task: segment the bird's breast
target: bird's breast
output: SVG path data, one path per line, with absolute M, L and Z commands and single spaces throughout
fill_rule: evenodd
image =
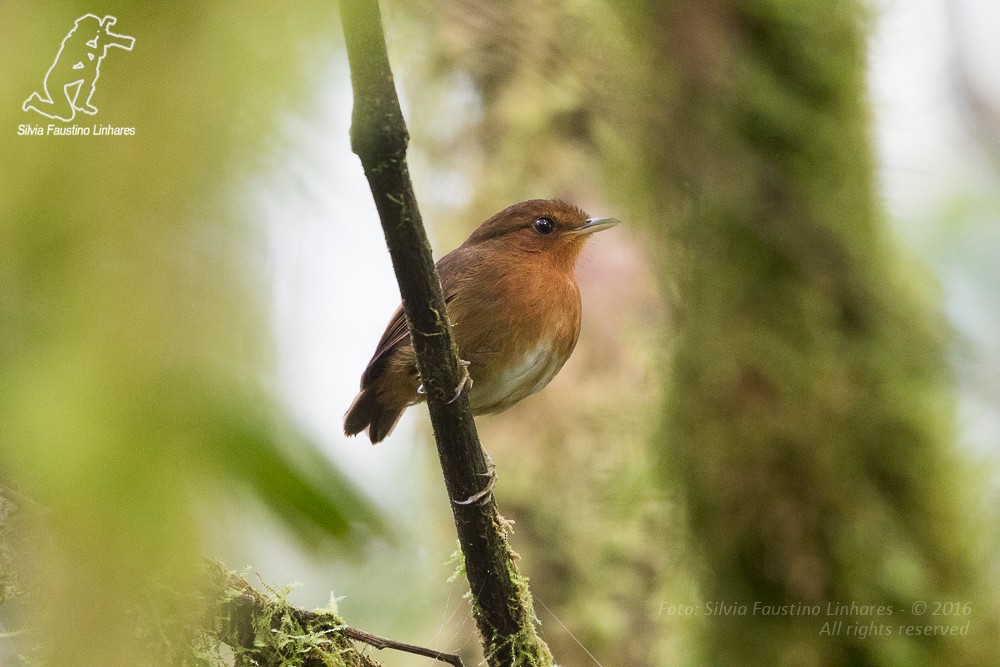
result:
M 458 342 L 463 359 L 470 361 L 469 371 L 474 383 L 469 397 L 474 414 L 482 414 L 500 412 L 545 387 L 560 370 L 574 349 L 580 329 L 581 313 L 579 291 L 572 279 L 549 282 L 548 289 L 535 291 L 533 298 L 497 303 L 487 310 L 479 313 L 477 320 L 492 322 L 489 328 L 477 328 L 475 335 L 463 327 L 460 314 Z

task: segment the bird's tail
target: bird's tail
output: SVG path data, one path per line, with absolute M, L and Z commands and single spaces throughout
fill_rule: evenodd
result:
M 346 435 L 353 436 L 365 430 L 373 445 L 381 441 L 391 433 L 409 403 L 395 404 L 389 404 L 382 400 L 376 386 L 371 386 L 359 392 L 346 414 L 344 420 L 344 430 Z

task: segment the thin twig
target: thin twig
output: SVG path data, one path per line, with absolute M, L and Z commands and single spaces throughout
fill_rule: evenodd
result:
M 458 667 L 465 667 L 458 655 L 445 653 L 426 648 L 381 637 L 346 625 L 341 630 L 345 636 L 372 646 L 377 649 L 390 649 L 431 658 Z

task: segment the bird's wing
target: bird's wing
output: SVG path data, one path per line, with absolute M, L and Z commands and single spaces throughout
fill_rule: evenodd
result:
M 361 385 L 362 389 L 369 387 L 381 373 L 387 360 L 395 350 L 404 345 L 409 344 L 409 333 L 406 318 L 401 304 L 392 316 L 361 379 Z M 438 262 L 436 266 L 442 285 L 446 305 L 452 300 L 457 292 L 462 265 L 459 248 L 447 254 Z
M 376 348 L 375 352 L 361 377 L 361 388 L 365 389 L 372 385 L 375 380 L 381 373 L 386 360 L 393 350 L 408 340 L 408 332 L 406 320 L 402 307 L 400 305 L 394 313 Z

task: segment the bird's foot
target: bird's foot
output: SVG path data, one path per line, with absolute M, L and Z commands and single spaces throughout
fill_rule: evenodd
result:
M 496 465 L 484 448 L 483 453 L 485 457 L 487 470 L 480 475 L 488 477 L 487 483 L 484 489 L 464 500 L 460 501 L 453 501 L 458 505 L 470 505 L 474 503 L 480 503 L 484 502 L 490 498 L 496 482 Z
M 467 387 L 471 391 L 473 385 L 473 381 L 469 373 L 468 368 L 471 362 L 459 359 L 460 370 L 462 376 L 456 390 L 454 396 L 446 403 L 450 404 L 456 401 Z
M 447 405 L 453 403 L 458 399 L 462 392 L 467 386 L 470 391 L 474 383 L 468 371 L 470 362 L 460 359 L 459 361 L 462 377 L 458 385 L 452 398 L 447 401 Z M 416 390 L 418 395 L 423 396 L 427 393 L 423 383 L 420 383 Z

